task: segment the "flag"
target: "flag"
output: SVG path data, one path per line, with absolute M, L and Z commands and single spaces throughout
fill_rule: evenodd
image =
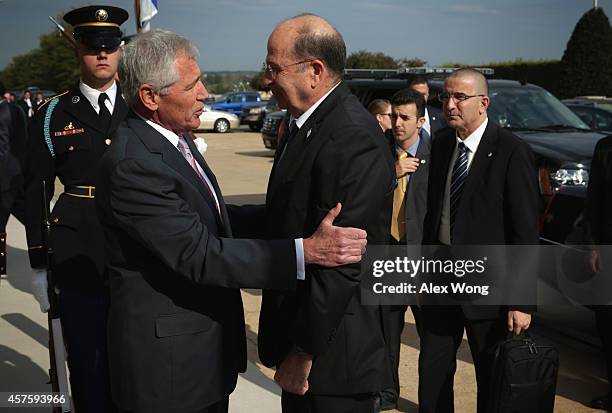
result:
M 158 0 L 137 0 L 139 3 L 139 25 L 141 28 L 140 32 L 146 32 L 150 30 L 150 22 L 153 17 L 158 13 Z

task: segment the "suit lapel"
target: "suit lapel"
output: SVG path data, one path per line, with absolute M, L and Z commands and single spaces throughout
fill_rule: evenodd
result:
M 183 157 L 179 151 L 162 135 L 150 126 L 137 115 L 131 112 L 127 120 L 129 125 L 136 133 L 151 152 L 161 154 L 163 162 L 176 171 L 195 186 L 202 196 L 205 201 L 213 212 L 217 220 L 221 224 L 215 201 L 212 198 L 207 188 L 204 187 L 205 183 L 202 182 L 196 173 Z M 197 157 L 197 149 L 193 154 Z
M 301 171 L 301 167 L 306 158 L 303 154 L 308 150 L 314 150 L 311 148 L 320 146 L 323 142 L 318 140 L 319 134 L 317 133 L 321 128 L 323 123 L 330 112 L 336 107 L 339 102 L 347 96 L 350 92 L 347 86 L 342 82 L 323 101 L 311 115 L 296 135 L 292 138 L 292 142 L 281 146 L 288 145 L 281 159 L 277 159 L 270 177 L 267 196 L 267 204 L 269 205 L 275 193 L 279 183 L 290 181 Z
M 231 238 L 232 232 L 229 223 L 229 219 L 227 211 L 220 188 L 216 179 L 216 177 L 201 154 L 197 149 L 192 139 L 186 135 L 185 139 L 190 149 L 196 160 L 210 181 L 219 203 L 220 216 L 219 223 L 224 229 L 224 234 Z M 200 181 L 198 176 L 198 180 L 202 185 L 206 185 Z M 214 200 L 212 200 L 214 204 Z
M 462 195 L 461 194 L 462 199 L 470 199 L 478 187 L 479 182 L 483 180 L 486 175 L 492 159 L 494 158 L 497 146 L 497 134 L 495 130 L 495 125 L 490 121 L 489 121 L 486 128 L 473 159 L 468 173 Z M 461 205 L 466 205 L 463 201 Z

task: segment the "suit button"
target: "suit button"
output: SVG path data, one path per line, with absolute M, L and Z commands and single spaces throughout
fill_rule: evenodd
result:
M 69 152 L 70 151 L 73 151 L 74 149 L 74 145 L 73 147 L 72 145 L 68 147 Z
M 111 139 L 107 139 L 106 138 L 105 143 L 108 147 L 111 143 L 112 142 Z

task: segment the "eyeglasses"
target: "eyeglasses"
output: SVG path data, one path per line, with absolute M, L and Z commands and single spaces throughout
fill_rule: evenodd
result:
M 390 116 L 393 121 L 397 121 L 398 118 L 401 118 L 404 122 L 415 119 L 418 119 L 418 116 L 403 115 L 403 114 L 392 113 Z
M 464 93 L 458 92 L 451 93 L 445 92 L 441 92 L 443 93 L 438 94 L 438 100 L 443 103 L 444 103 L 448 102 L 451 98 L 456 102 L 462 102 L 468 99 L 475 97 L 481 97 L 485 96 L 484 94 L 468 95 Z
M 279 74 L 287 70 L 289 67 L 305 63 L 311 62 L 315 59 L 310 59 L 306 60 L 300 61 L 293 63 L 284 66 L 274 67 L 269 64 L 264 62 L 262 66 L 262 70 L 264 71 L 264 76 L 269 75 L 273 80 L 277 78 Z

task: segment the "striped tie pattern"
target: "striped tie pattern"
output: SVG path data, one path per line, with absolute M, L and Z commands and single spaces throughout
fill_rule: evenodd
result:
M 456 214 L 459 206 L 463 188 L 468 171 L 468 149 L 464 143 L 459 143 L 458 148 L 457 157 L 454 164 L 451 181 L 450 194 L 450 226 L 451 238 L 452 236 Z

